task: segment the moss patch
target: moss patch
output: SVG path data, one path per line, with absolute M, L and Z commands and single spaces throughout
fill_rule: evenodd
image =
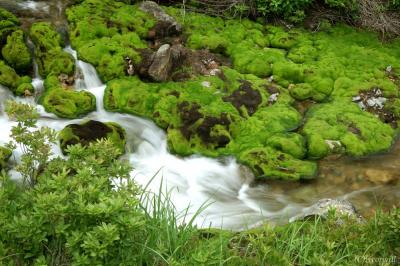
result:
M 2 49 L 2 53 L 3 57 L 9 65 L 18 71 L 26 71 L 30 68 L 32 63 L 32 59 L 28 48 L 25 43 L 24 39 L 24 35 L 22 30 L 17 30 L 7 37 L 7 41 L 6 45 Z
M 125 69 L 125 58 L 129 57 L 135 64 L 139 64 L 141 60 L 140 49 L 146 48 L 146 42 L 141 39 L 147 36 L 148 30 L 155 25 L 154 20 L 147 14 L 139 10 L 137 6 L 129 5 L 120 2 L 108 0 L 87 0 L 81 4 L 68 9 L 67 14 L 71 29 L 70 37 L 72 45 L 78 52 L 80 58 L 95 66 L 102 80 L 106 81 L 127 76 Z
M 61 88 L 57 88 L 45 92 L 41 99 L 41 103 L 44 107 L 47 112 L 53 113 L 60 117 L 73 119 L 79 117 L 88 113 L 96 109 L 96 99 L 94 95 L 88 92 L 84 91 L 78 91 L 66 90 Z

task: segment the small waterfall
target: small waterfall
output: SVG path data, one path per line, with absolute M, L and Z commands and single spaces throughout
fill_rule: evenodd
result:
M 68 46 L 64 49 L 67 53 L 71 54 L 76 61 L 75 87 L 75 89 L 79 90 L 96 88 L 101 86 L 103 85 L 101 81 L 96 72 L 95 68 L 91 65 L 78 59 L 77 52 L 70 47 L 72 46 Z

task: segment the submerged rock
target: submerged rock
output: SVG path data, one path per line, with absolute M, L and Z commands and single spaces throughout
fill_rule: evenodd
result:
M 0 170 L 4 169 L 6 166 L 8 161 L 12 154 L 12 151 L 4 147 L 0 146 Z
M 342 216 L 346 216 L 358 222 L 362 222 L 363 218 L 358 214 L 356 209 L 352 203 L 346 200 L 332 199 L 322 199 L 313 205 L 303 210 L 302 213 L 290 219 L 290 222 L 305 220 L 311 218 L 316 218 L 320 217 L 320 218 L 324 219 L 328 218 L 331 211 L 335 211 L 335 214 L 337 218 L 337 223 L 339 224 L 343 223 L 340 217 Z
M 90 120 L 86 122 L 81 124 L 71 124 L 65 127 L 59 134 L 60 147 L 63 153 L 66 155 L 68 146 L 75 145 L 79 143 L 83 146 L 88 146 L 89 144 L 102 139 L 109 139 L 115 146 L 119 151 L 120 155 L 125 152 L 126 136 L 125 130 L 117 124 L 112 122 L 104 123 L 94 120 Z

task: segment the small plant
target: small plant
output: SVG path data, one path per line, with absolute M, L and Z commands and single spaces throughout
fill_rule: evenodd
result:
M 17 121 L 17 126 L 13 127 L 11 131 L 11 136 L 14 141 L 14 143 L 7 144 L 9 148 L 14 149 L 18 146 L 22 152 L 21 162 L 16 169 L 22 176 L 24 184 L 32 187 L 37 183 L 37 179 L 44 169 L 51 155 L 51 144 L 54 144 L 56 140 L 56 135 L 55 131 L 47 127 L 43 127 L 37 130 L 30 130 L 35 128 L 39 115 L 35 109 L 31 106 L 26 104 L 21 104 L 14 101 L 8 101 L 6 104 L 6 111 L 9 117 Z

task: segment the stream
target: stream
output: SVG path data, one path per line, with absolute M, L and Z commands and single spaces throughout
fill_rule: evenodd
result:
M 60 132 L 67 124 L 78 123 L 90 119 L 105 122 L 117 122 L 127 131 L 127 153 L 123 158 L 128 160 L 133 168 L 130 176 L 140 185 L 157 194 L 160 190 L 169 192 L 171 201 L 179 214 L 187 213 L 185 217 L 181 217 L 182 222 L 191 218 L 205 203 L 208 207 L 195 217 L 195 224 L 201 227 L 214 227 L 238 230 L 258 225 L 262 222 L 283 223 L 319 200 L 325 198 L 347 199 L 352 202 L 361 214 L 365 216 L 371 215 L 376 208 L 381 207 L 387 209 L 400 202 L 399 180 L 400 176 L 400 142 L 396 143 L 390 152 L 362 159 L 338 158 L 328 158 L 319 163 L 320 172 L 316 180 L 304 182 L 269 181 L 262 183 L 254 183 L 254 176 L 246 167 L 242 166 L 233 158 L 212 159 L 196 155 L 184 158 L 173 155 L 168 150 L 165 132 L 149 120 L 125 114 L 107 112 L 103 106 L 103 97 L 105 86 L 100 80 L 93 66 L 77 59 L 77 53 L 70 46 L 64 49 L 76 59 L 77 70 L 82 78 L 75 81 L 75 89 L 86 90 L 94 94 L 97 100 L 97 110 L 80 119 L 71 120 L 61 119 L 52 114 L 47 113 L 36 101 L 43 88 L 43 82 L 35 66 L 33 84 L 37 91 L 36 97 L 26 98 L 14 97 L 8 89 L 0 86 L 0 145 L 10 141 L 10 131 L 15 122 L 11 121 L 4 112 L 4 103 L 11 99 L 35 105 L 41 116 L 38 122 L 38 126 L 47 126 Z M 58 7 L 62 8 L 61 2 L 10 1 L 0 0 L 0 6 L 21 12 L 39 12 L 43 15 Z M 17 149 L 13 154 L 12 164 L 18 162 L 22 151 Z M 53 151 L 56 156 L 62 156 L 60 148 L 54 144 Z M 11 169 L 9 173 L 14 179 L 18 179 L 18 173 Z

